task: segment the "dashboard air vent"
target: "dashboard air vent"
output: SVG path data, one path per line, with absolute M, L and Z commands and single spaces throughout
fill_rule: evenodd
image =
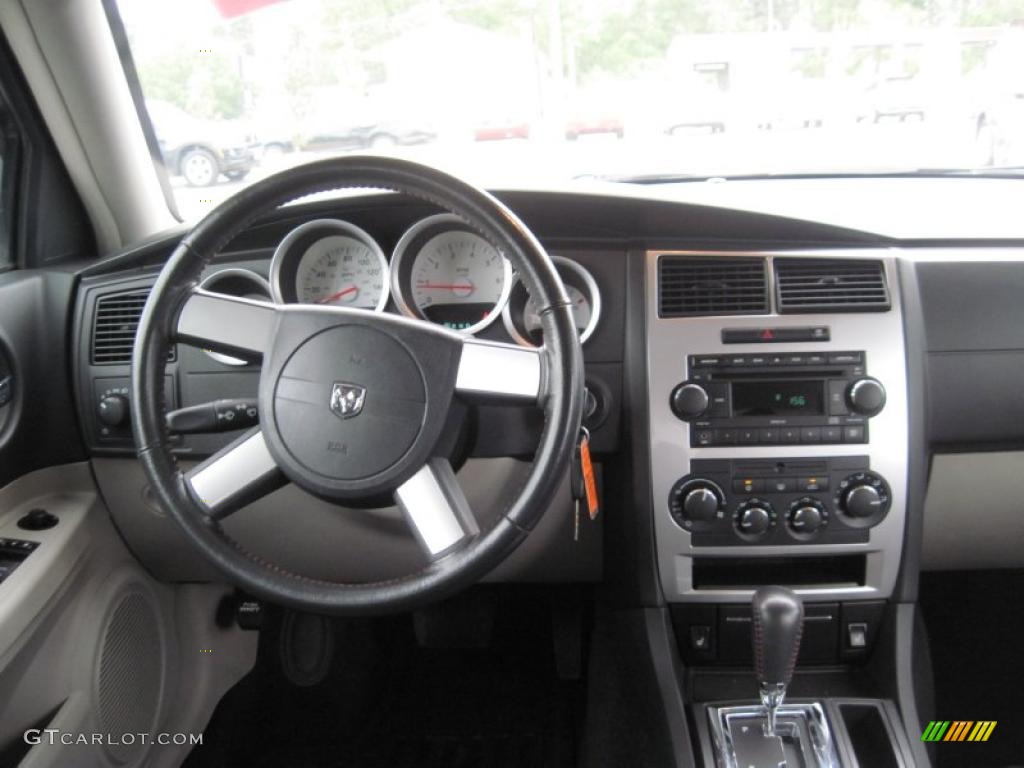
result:
M 883 263 L 877 260 L 843 259 L 775 258 L 775 267 L 779 313 L 848 312 L 884 311 L 891 307 Z
M 768 297 L 765 262 L 764 258 L 695 256 L 685 255 L 662 255 L 659 260 L 658 296 L 660 317 L 673 317 L 707 315 L 763 314 L 768 312 Z
M 142 311 L 149 294 L 147 289 L 101 296 L 96 304 L 93 326 L 91 350 L 91 362 L 98 365 L 111 364 L 127 364 L 131 362 L 136 332 Z M 174 360 L 174 346 L 170 350 L 169 360 Z

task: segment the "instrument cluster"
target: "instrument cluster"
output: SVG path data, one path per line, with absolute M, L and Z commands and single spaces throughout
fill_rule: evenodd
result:
M 524 346 L 542 345 L 540 315 L 508 260 L 498 249 L 454 215 L 440 214 L 417 221 L 401 237 L 389 258 L 374 237 L 359 227 L 339 219 L 317 219 L 303 224 L 290 231 L 275 249 L 270 268 L 270 289 L 276 302 L 343 306 L 378 312 L 390 310 L 467 334 L 477 334 L 500 319 L 512 340 Z M 596 281 L 583 267 L 567 258 L 552 257 L 567 289 L 582 341 L 589 339 L 599 321 L 601 300 Z

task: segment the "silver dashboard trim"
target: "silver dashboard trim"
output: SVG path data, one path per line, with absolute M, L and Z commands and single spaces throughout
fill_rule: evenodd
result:
M 873 249 L 833 251 L 714 252 L 677 250 L 648 250 L 645 255 L 645 292 L 651 486 L 659 573 L 667 600 L 679 602 L 749 601 L 753 589 L 695 589 L 691 569 L 696 556 L 749 558 L 834 553 L 865 553 L 867 566 L 864 586 L 838 585 L 796 589 L 807 600 L 884 598 L 892 594 L 899 568 L 905 527 L 909 441 L 905 343 L 897 263 L 895 251 Z M 868 444 L 848 445 L 689 447 L 689 425 L 675 417 L 668 404 L 671 388 L 688 377 L 687 354 L 741 354 L 767 351 L 764 344 L 722 344 L 720 332 L 725 327 L 830 325 L 830 342 L 771 344 L 771 352 L 814 352 L 834 350 L 865 350 L 869 374 L 883 382 L 888 394 L 885 410 L 870 420 Z M 675 524 L 667 509 L 671 484 L 688 473 L 693 459 L 723 458 L 831 457 L 867 454 L 872 469 L 886 478 L 892 491 L 892 506 L 884 521 L 870 530 L 868 543 L 837 545 L 806 544 L 778 546 L 693 547 L 690 534 Z M 770 281 L 774 279 L 773 258 L 779 256 L 826 258 L 869 258 L 883 261 L 892 304 L 889 312 L 818 314 L 777 314 L 774 286 L 770 284 L 770 314 L 659 318 L 657 304 L 658 258 L 664 254 L 710 257 L 760 256 L 766 258 Z
M 580 333 L 580 344 L 585 344 L 595 331 L 599 322 L 602 307 L 601 296 L 596 280 L 590 272 L 577 262 L 565 257 L 552 254 L 551 258 L 559 272 L 563 270 L 574 273 L 582 281 L 587 292 L 591 308 L 591 315 L 587 325 Z M 510 290 L 510 296 L 502 311 L 502 320 L 506 331 L 513 340 L 521 346 L 533 348 L 538 347 L 530 339 L 520 334 L 511 316 L 511 309 L 512 303 Z M 517 273 L 513 278 L 513 291 L 517 283 L 522 284 Z
M 213 293 L 221 293 L 213 287 L 216 282 L 227 277 L 234 277 L 249 280 L 263 292 L 264 297 L 268 300 L 273 300 L 271 287 L 268 281 L 259 274 L 250 269 L 234 267 L 229 267 L 212 272 L 205 276 L 199 283 L 198 287 Z M 249 361 L 217 352 L 204 349 L 203 353 L 217 362 L 227 365 L 239 367 L 249 365 Z M 244 295 L 239 298 L 246 298 Z
M 469 328 L 453 330 L 463 336 L 471 336 L 485 329 L 498 319 L 511 294 L 513 275 L 512 263 L 501 251 L 459 216 L 449 213 L 443 213 L 429 216 L 416 222 L 406 230 L 397 243 L 392 254 L 390 266 L 391 291 L 396 305 L 404 316 L 428 322 L 432 322 L 419 310 L 411 296 L 406 294 L 406 288 L 403 284 L 401 274 L 403 260 L 409 255 L 409 249 L 418 236 L 433 227 L 439 227 L 439 233 L 445 231 L 445 225 L 449 225 L 453 229 L 463 230 L 476 236 L 495 249 L 502 258 L 504 280 L 501 293 L 493 309 L 481 320 Z M 414 264 L 419 252 L 410 255 Z
M 304 254 L 291 255 L 291 249 L 296 242 L 308 233 L 318 230 L 333 230 L 337 233 L 348 236 L 366 245 L 378 260 L 383 271 L 383 283 L 380 296 L 372 311 L 381 313 L 387 305 L 390 295 L 391 283 L 389 262 L 382 248 L 370 234 L 361 228 L 342 219 L 322 218 L 305 222 L 288 232 L 276 248 L 271 260 L 269 284 L 273 301 L 279 304 L 287 303 L 281 288 L 282 271 L 286 261 L 296 269 Z M 296 292 L 296 303 L 300 303 Z

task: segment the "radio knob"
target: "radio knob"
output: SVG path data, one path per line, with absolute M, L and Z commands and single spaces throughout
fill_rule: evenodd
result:
M 788 525 L 791 531 L 799 537 L 809 537 L 820 529 L 825 519 L 825 510 L 819 502 L 809 499 L 803 499 L 794 504 L 788 517 Z
M 740 506 L 735 519 L 736 530 L 744 537 L 749 538 L 758 538 L 765 534 L 772 526 L 773 520 L 769 505 L 757 500 L 752 500 Z
M 103 397 L 99 402 L 97 409 L 97 415 L 100 422 L 109 427 L 118 427 L 123 425 L 128 421 L 129 411 L 129 404 L 127 398 L 119 394 L 111 394 Z
M 884 407 L 886 400 L 886 393 L 884 387 L 877 379 L 866 377 L 855 381 L 847 388 L 847 398 L 850 409 L 858 415 L 873 416 L 879 413 Z
M 707 411 L 710 402 L 708 394 L 704 387 L 694 382 L 683 382 L 674 389 L 670 398 L 670 405 L 673 412 L 680 419 L 687 421 L 700 417 Z

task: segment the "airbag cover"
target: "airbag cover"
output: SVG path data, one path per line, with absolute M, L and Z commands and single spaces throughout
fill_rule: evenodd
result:
M 308 471 L 336 480 L 355 481 L 378 475 L 397 463 L 414 444 L 424 424 L 426 404 L 425 381 L 414 359 L 399 340 L 372 327 L 339 326 L 318 333 L 299 346 L 283 366 L 274 391 L 273 406 L 281 440 L 289 454 Z

